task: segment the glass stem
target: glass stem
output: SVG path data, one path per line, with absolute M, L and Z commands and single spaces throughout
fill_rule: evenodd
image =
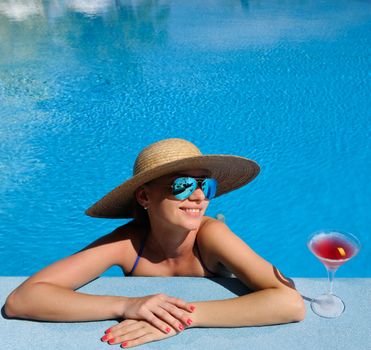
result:
M 333 294 L 333 282 L 335 274 L 337 270 L 338 269 L 327 269 L 328 274 L 329 286 L 328 294 Z

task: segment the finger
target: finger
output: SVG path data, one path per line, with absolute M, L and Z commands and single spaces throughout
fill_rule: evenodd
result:
M 182 323 L 182 318 L 178 319 L 173 316 L 161 305 L 162 306 L 157 307 L 153 312 L 155 315 L 167 324 L 171 326 L 172 326 L 172 328 L 178 331 L 182 331 L 184 330 L 184 326 Z M 167 304 L 170 309 L 172 307 L 176 309 L 176 307 L 170 304 Z M 166 303 L 163 303 L 164 306 L 166 306 Z
M 191 303 L 188 303 L 183 300 L 179 298 L 173 297 L 167 297 L 166 301 L 178 307 L 187 311 L 192 312 L 195 310 L 195 306 Z
M 105 334 L 106 334 L 110 332 L 111 332 L 111 330 L 116 326 L 111 326 L 111 327 L 105 330 Z
M 147 334 L 138 338 L 131 340 L 124 341 L 121 345 L 122 349 L 123 347 L 124 349 L 133 347 L 156 340 L 153 334 Z
M 105 331 L 106 334 L 116 331 L 124 326 L 127 326 L 134 323 L 138 322 L 139 321 L 128 319 L 123 321 L 122 321 L 116 325 L 111 327 Z
M 117 334 L 109 340 L 107 342 L 111 345 L 122 343 L 126 341 L 133 340 L 134 340 L 145 335 L 149 333 L 149 330 L 144 325 L 139 322 L 137 322 L 139 323 L 129 326 L 133 328 L 126 330 L 122 330 L 121 334 Z
M 144 326 L 143 322 L 147 322 L 145 321 L 129 320 L 133 322 L 129 322 L 124 325 L 119 329 L 116 330 L 113 334 L 115 338 L 121 336 L 125 335 L 131 332 L 135 331 L 144 327 Z
M 108 342 L 117 336 L 122 334 L 122 329 L 127 327 L 131 325 L 134 325 L 139 322 L 135 320 L 125 320 L 114 326 L 105 331 L 105 333 L 101 338 L 100 340 L 103 342 Z
M 168 315 L 171 315 L 171 319 L 170 317 L 163 317 L 164 321 L 168 323 L 172 321 L 174 318 L 183 324 L 187 326 L 191 325 L 193 321 L 191 316 L 185 312 L 172 304 L 166 303 L 160 306 L 165 310 L 167 311 Z
M 145 320 L 149 322 L 152 325 L 164 333 L 167 334 L 171 332 L 171 324 L 169 324 L 165 323 L 162 319 L 156 316 L 155 313 L 152 313 L 148 311 L 148 313 L 145 313 Z M 158 309 L 162 309 L 160 308 L 158 307 Z

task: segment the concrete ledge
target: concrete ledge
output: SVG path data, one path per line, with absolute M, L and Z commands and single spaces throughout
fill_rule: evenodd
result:
M 214 350 L 239 349 L 269 350 L 274 349 L 335 349 L 340 350 L 359 349 L 369 349 L 371 341 L 370 323 L 371 319 L 371 279 L 336 279 L 334 288 L 337 295 L 341 296 L 347 306 L 343 315 L 336 319 L 323 319 L 312 313 L 308 300 L 324 292 L 327 287 L 327 279 L 308 279 L 294 278 L 296 287 L 306 299 L 307 315 L 304 322 L 273 326 L 233 328 L 208 328 L 188 329 L 179 335 L 157 342 L 142 345 L 137 349 L 203 349 L 210 348 Z M 107 344 L 99 341 L 105 329 L 117 322 L 113 321 L 63 323 L 43 322 L 0 318 L 2 340 L 0 346 L 3 350 L 24 348 L 31 349 L 79 349 L 107 349 Z M 93 294 L 139 296 L 162 292 L 183 298 L 188 301 L 205 300 L 229 298 L 246 292 L 246 288 L 237 279 L 177 277 L 168 278 L 148 277 L 111 277 L 98 279 L 81 288 L 80 291 Z M 24 277 L 0 277 L 1 306 L 3 305 L 8 294 L 26 278 Z M 116 344 L 114 348 L 121 349 Z

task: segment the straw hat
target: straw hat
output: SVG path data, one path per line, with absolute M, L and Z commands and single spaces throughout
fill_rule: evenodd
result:
M 136 205 L 135 190 L 142 185 L 148 182 L 164 175 L 194 169 L 201 169 L 210 171 L 210 177 L 214 178 L 219 182 L 216 197 L 241 187 L 254 179 L 258 174 L 260 169 L 257 163 L 253 161 L 243 157 L 228 155 L 203 155 L 195 145 L 188 141 L 176 138 L 171 138 L 154 143 L 143 149 L 138 156 L 135 162 L 132 177 L 114 189 L 84 212 L 90 216 L 104 218 L 132 218 L 134 215 L 134 209 Z

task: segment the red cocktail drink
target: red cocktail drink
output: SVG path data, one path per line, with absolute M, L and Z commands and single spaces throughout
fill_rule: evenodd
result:
M 336 269 L 355 255 L 357 251 L 357 247 L 349 241 L 340 236 L 334 234 L 332 235 L 325 235 L 317 234 L 311 241 L 309 247 L 312 252 L 321 260 L 324 265 L 330 269 Z
M 334 295 L 332 291 L 334 275 L 338 268 L 340 266 L 357 254 L 360 249 L 360 242 L 356 237 L 348 233 L 340 232 L 333 230 L 327 230 L 314 233 L 308 240 L 308 247 L 313 254 L 323 263 L 328 272 L 329 282 L 330 287 L 328 293 L 311 300 L 311 308 L 319 316 L 331 318 L 340 316 L 345 308 L 343 301 L 338 297 Z

